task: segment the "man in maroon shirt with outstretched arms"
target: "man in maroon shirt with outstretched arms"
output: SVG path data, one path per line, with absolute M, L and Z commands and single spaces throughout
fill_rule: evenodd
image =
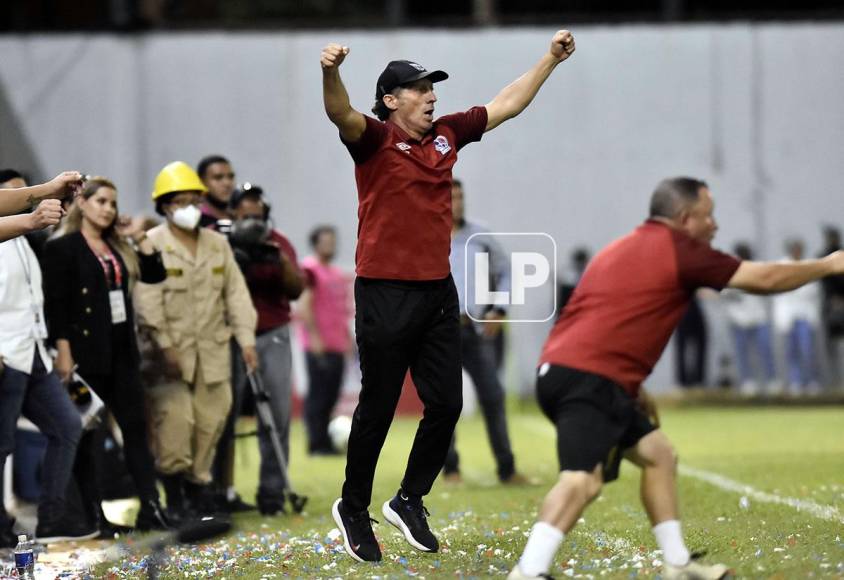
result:
M 681 534 L 676 495 L 676 458 L 672 446 L 659 427 L 655 408 L 640 384 L 650 374 L 697 289 L 733 287 L 754 293 L 784 292 L 829 275 L 844 272 L 844 253 L 837 252 L 819 260 L 785 263 L 742 261 L 711 248 L 710 243 L 717 229 L 711 193 L 704 182 L 689 178 L 676 178 L 663 180 L 652 194 L 649 219 L 630 234 L 608 245 L 589 265 L 543 348 L 538 371 L 537 396 L 541 409 L 556 426 L 560 479 L 546 496 L 519 563 L 510 574 L 509 579 L 537 578 L 547 574 L 560 544 L 605 483 L 616 479 L 622 456 L 642 469 L 641 497 L 663 555 L 665 579 L 718 579 L 729 573 L 726 565 L 706 565 L 691 557 Z
M 353 110 L 338 71 L 350 49 L 333 43 L 322 50 L 323 94 L 326 111 L 353 159 L 359 199 L 355 289 L 357 342 L 361 360 L 362 388 L 352 424 L 342 496 L 333 505 L 332 514 L 343 535 L 347 554 L 360 561 L 379 561 L 382 553 L 372 530 L 368 509 L 377 461 L 392 420 L 408 368 L 425 408 L 398 493 L 381 507 L 385 518 L 400 530 L 411 545 L 424 552 L 436 552 L 440 546 L 428 526 L 423 501 L 443 465 L 462 405 L 459 303 L 449 264 L 452 223 L 451 198 L 452 172 L 459 150 L 525 109 L 554 69 L 574 52 L 574 39 L 568 31 L 558 31 L 541 60 L 484 106 L 434 119 L 435 96 L 432 84 L 449 78 L 444 71 L 429 71 L 417 63 L 404 60 L 391 61 L 377 79 L 374 112 L 378 120 Z

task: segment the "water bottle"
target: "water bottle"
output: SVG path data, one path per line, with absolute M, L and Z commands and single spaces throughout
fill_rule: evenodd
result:
M 35 561 L 32 543 L 28 540 L 26 535 L 18 535 L 18 543 L 14 551 L 15 564 L 18 576 L 21 580 L 35 580 L 34 572 Z

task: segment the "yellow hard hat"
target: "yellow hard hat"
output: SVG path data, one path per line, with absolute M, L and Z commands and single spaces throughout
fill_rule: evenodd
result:
M 197 173 L 187 164 L 181 161 L 174 161 L 164 167 L 156 177 L 152 194 L 152 199 L 156 200 L 162 196 L 170 193 L 186 191 L 197 191 L 202 193 L 206 193 L 207 189 L 200 179 Z

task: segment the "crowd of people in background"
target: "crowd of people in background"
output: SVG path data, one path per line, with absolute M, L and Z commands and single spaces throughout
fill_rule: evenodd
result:
M 30 419 L 46 440 L 39 490 L 21 495 L 39 497 L 35 538 L 44 543 L 114 536 L 130 529 L 108 521 L 103 511 L 107 439 L 121 441 L 131 493 L 141 500 L 134 528 L 141 531 L 169 529 L 201 517 L 256 509 L 268 516 L 286 512 L 287 462 L 276 454 L 271 436 L 278 437 L 284 458 L 288 456 L 292 403 L 291 302 L 301 297 L 301 336 L 307 352 L 310 387 L 307 399 L 308 449 L 311 454 L 340 454 L 327 435 L 328 423 L 339 396 L 346 356 L 352 351 L 350 276 L 333 264 L 337 243 L 336 229 L 326 224 L 315 228 L 311 236 L 313 254 L 300 261 L 290 241 L 272 225 L 271 210 L 261 187 L 247 183 L 237 187 L 232 163 L 216 154 L 201 160 L 195 169 L 182 162 L 170 163 L 155 177 L 151 205 L 158 217 L 129 217 L 119 212 L 119 186 L 108 179 L 69 173 L 30 189 L 22 172 L 0 170 L 0 189 L 6 189 L 2 211 L 21 214 L 0 218 L 0 383 L 0 465 L 11 454 L 22 456 L 39 451 L 15 446 L 19 417 Z M 250 379 L 258 379 L 267 394 L 273 430 L 261 423 L 258 430 L 261 460 L 256 505 L 249 504 L 234 492 L 234 429 Z M 0 547 L 13 547 L 17 541 L 15 521 L 0 501 Z M 80 410 L 94 398 L 105 408 L 101 420 L 83 423 Z
M 339 455 L 327 428 L 340 396 L 347 359 L 354 350 L 350 324 L 354 311 L 350 274 L 334 264 L 338 240 L 335 226 L 317 225 L 309 237 L 312 253 L 301 260 L 289 239 L 272 225 L 272 210 L 260 185 L 238 184 L 232 163 L 220 154 L 202 158 L 195 169 L 179 161 L 165 166 L 154 180 L 151 207 L 159 217 L 129 217 L 119 213 L 119 186 L 103 176 L 78 181 L 76 195 L 42 201 L 33 209 L 0 220 L 0 346 L 0 462 L 15 451 L 17 418 L 30 418 L 46 439 L 36 536 L 46 542 L 113 536 L 127 529 L 109 522 L 102 510 L 104 442 L 116 425 L 132 488 L 142 504 L 134 528 L 141 530 L 167 529 L 199 516 L 257 509 L 266 516 L 286 513 L 287 470 L 278 460 L 266 424 L 259 429 L 260 470 L 255 506 L 234 492 L 235 425 L 248 395 L 249 376 L 258 376 L 270 395 L 272 414 L 284 456 L 289 456 L 293 389 L 291 323 L 298 318 L 297 338 L 304 351 L 309 386 L 303 408 L 308 454 Z M 830 384 L 840 380 L 839 351 L 844 335 L 844 281 L 839 275 L 772 298 L 727 289 L 719 298 L 734 342 L 734 373 L 731 382 L 743 396 L 822 393 L 823 375 Z M 499 367 L 500 324 L 478 325 L 474 318 L 503 322 L 506 311 L 468 312 L 461 294 L 462 363 L 475 386 L 501 483 L 524 483 L 511 449 Z M 682 385 L 704 385 L 707 341 L 704 291 L 686 314 L 677 334 L 677 377 Z M 463 184 L 454 180 L 451 270 L 462 278 L 466 265 L 462 245 L 485 228 L 466 219 Z M 561 311 L 589 265 L 589 251 L 581 246 L 572 252 L 571 274 L 560 285 L 559 302 Z M 79 425 L 79 390 L 90 389 L 105 407 L 110 420 Z M 498 247 L 484 247 L 491 254 L 493 283 L 506 288 L 508 270 Z M 0 505 L 0 547 L 15 544 L 14 520 Z M 443 468 L 446 481 L 460 481 L 459 457 L 453 439 Z M 23 173 L 0 170 L 1 189 L 27 188 Z M 824 255 L 842 247 L 837 228 L 824 229 Z M 788 240 L 784 260 L 801 260 L 806 252 L 802 240 Z M 742 241 L 732 249 L 741 260 L 753 260 L 752 246 Z M 825 376 L 820 372 L 823 354 L 830 364 Z M 775 352 L 785 355 L 779 366 Z

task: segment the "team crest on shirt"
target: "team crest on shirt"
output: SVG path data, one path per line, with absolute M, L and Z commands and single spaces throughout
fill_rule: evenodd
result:
M 409 154 L 411 147 L 410 145 L 404 142 L 398 142 L 397 144 L 396 142 L 396 147 L 407 154 Z
M 438 135 L 433 142 L 435 149 L 443 156 L 448 153 L 452 149 L 446 137 L 442 135 Z

